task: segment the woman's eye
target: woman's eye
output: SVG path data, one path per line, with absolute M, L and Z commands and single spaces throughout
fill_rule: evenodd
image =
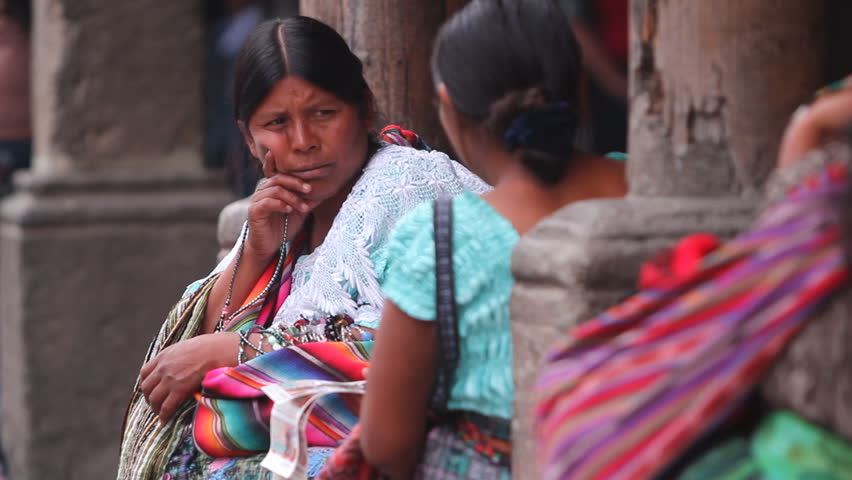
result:
M 324 109 L 317 111 L 317 116 L 322 117 L 329 117 L 336 113 L 336 110 L 332 109 Z
M 280 125 L 284 123 L 285 123 L 285 119 L 280 117 L 278 118 L 276 118 L 267 123 L 267 126 L 273 126 Z

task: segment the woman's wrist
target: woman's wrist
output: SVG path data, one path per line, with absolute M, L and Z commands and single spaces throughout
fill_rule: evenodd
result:
M 243 255 L 245 256 L 244 261 L 249 268 L 253 270 L 259 270 L 261 271 L 267 267 L 273 260 L 279 252 L 277 248 L 270 252 L 259 251 L 258 249 L 254 248 L 250 242 L 246 243 Z
M 812 119 L 808 112 L 808 107 L 799 107 L 801 108 L 795 115 L 781 144 L 778 166 L 783 167 L 787 166 L 802 158 L 812 151 L 818 148 L 822 143 L 822 134 L 819 124 Z
M 238 332 L 219 332 L 211 334 L 215 340 L 210 347 L 216 350 L 208 358 L 214 361 L 209 366 L 208 371 L 216 368 L 225 367 L 230 367 L 238 365 L 237 360 L 239 349 L 240 338 Z

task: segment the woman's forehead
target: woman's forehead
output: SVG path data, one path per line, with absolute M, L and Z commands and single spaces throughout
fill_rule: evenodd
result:
M 297 107 L 319 102 L 339 100 L 336 96 L 329 92 L 302 78 L 295 76 L 287 76 L 278 82 L 259 106 L 259 109 L 289 107 Z

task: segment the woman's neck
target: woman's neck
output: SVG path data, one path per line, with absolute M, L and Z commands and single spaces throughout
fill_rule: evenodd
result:
M 577 152 L 571 157 L 569 169 L 555 185 L 547 186 L 538 181 L 519 162 L 510 162 L 500 176 L 493 191 L 482 197 L 512 223 L 521 236 L 534 227 L 543 218 L 550 215 L 570 203 L 589 199 L 621 197 L 627 194 L 626 172 L 624 163 L 604 157 L 581 152 Z

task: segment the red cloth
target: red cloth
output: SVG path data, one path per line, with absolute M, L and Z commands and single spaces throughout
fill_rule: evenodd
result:
M 628 18 L 628 0 L 595 0 L 593 4 L 599 34 L 606 50 L 615 61 L 624 66 L 627 64 L 629 47 L 628 34 L 629 29 Z
M 639 288 L 651 288 L 656 285 L 664 284 L 668 280 L 675 278 L 681 278 L 691 274 L 699 269 L 703 258 L 717 248 L 721 244 L 718 238 L 708 233 L 698 233 L 682 238 L 674 247 L 659 254 L 643 265 L 640 271 L 639 282 Z

